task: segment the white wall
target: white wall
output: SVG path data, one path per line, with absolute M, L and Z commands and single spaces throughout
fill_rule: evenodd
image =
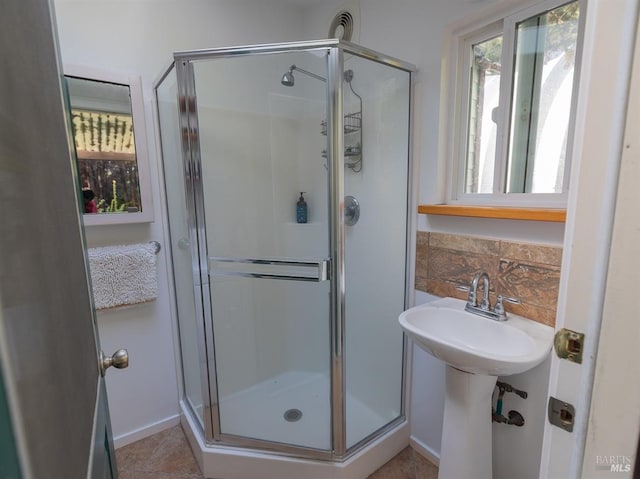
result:
M 299 37 L 300 11 L 295 8 L 278 8 L 279 3 L 249 0 L 54 0 L 63 63 L 77 64 L 135 73 L 142 76 L 146 94 L 151 92 L 152 83 L 172 59 L 172 52 L 184 50 L 293 40 Z
M 199 1 L 55 0 L 55 6 L 62 62 L 105 70 L 142 75 L 148 130 L 155 222 L 143 225 L 101 226 L 87 228 L 88 246 L 130 243 L 157 240 L 166 245 L 164 209 L 158 166 L 160 160 L 156 151 L 151 108 L 152 83 L 169 63 L 175 50 L 292 40 L 299 37 L 299 11 L 294 8 L 281 9 L 265 2 L 237 1 Z M 122 445 L 176 421 L 178 410 L 179 385 L 176 373 L 175 327 L 171 311 L 167 248 L 163 248 L 159 256 L 159 297 L 154 303 L 111 312 L 98 313 L 98 326 L 103 349 L 109 353 L 120 347 L 128 348 L 131 358 L 129 369 L 107 375 L 107 387 L 116 446 Z
M 443 422 L 445 391 L 445 363 L 429 354 L 414 344 L 412 359 L 411 396 L 410 406 L 411 444 L 424 455 L 437 463 L 439 460 Z M 438 297 L 421 291 L 416 291 L 415 300 L 416 305 L 424 304 L 438 299 Z

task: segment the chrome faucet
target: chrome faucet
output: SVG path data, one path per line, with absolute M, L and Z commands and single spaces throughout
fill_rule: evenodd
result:
M 475 274 L 470 286 L 467 305 L 468 307 L 479 308 L 483 310 L 490 310 L 489 292 L 490 284 L 489 275 L 483 271 Z M 477 298 L 477 291 L 480 280 L 483 280 L 483 298 L 479 305 L 478 303 Z
M 515 298 L 506 298 L 498 294 L 496 304 L 492 310 L 489 297 L 490 285 L 490 280 L 488 275 L 485 271 L 480 271 L 474 275 L 473 279 L 469 286 L 456 286 L 460 290 L 468 291 L 468 296 L 467 303 L 465 307 L 465 311 L 499 321 L 506 321 L 507 317 L 503 302 L 519 304 L 519 300 Z M 482 279 L 483 296 L 482 300 L 478 303 L 478 288 Z

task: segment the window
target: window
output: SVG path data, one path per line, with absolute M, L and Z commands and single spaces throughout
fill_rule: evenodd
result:
M 452 200 L 466 203 L 490 203 L 564 206 L 566 196 L 572 135 L 572 118 L 578 38 L 580 5 L 579 1 L 564 4 L 557 1 L 547 1 L 509 15 L 482 28 L 473 30 L 467 28 L 465 33 L 454 35 L 457 50 L 456 74 L 458 91 L 454 96 L 457 102 L 452 139 L 453 169 Z
M 153 221 L 154 214 L 148 160 L 143 96 L 141 77 L 84 67 L 66 65 L 65 70 L 65 82 L 67 90 L 72 135 L 75 147 L 78 182 L 77 186 L 83 202 L 84 212 L 83 221 L 86 226 L 113 224 L 144 223 Z

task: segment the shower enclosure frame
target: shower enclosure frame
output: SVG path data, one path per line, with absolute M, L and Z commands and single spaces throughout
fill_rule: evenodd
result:
M 174 60 L 154 84 L 155 92 L 172 69 L 176 69 L 182 156 L 187 199 L 189 239 L 192 260 L 197 319 L 200 329 L 198 348 L 200 363 L 208 366 L 200 370 L 203 389 L 204 440 L 208 446 L 244 447 L 301 458 L 342 462 L 406 421 L 406 390 L 408 358 L 411 346 L 403 333 L 403 345 L 401 407 L 399 416 L 350 447 L 346 445 L 344 337 L 345 333 L 345 233 L 344 210 L 343 79 L 344 52 L 405 71 L 409 74 L 407 201 L 405 269 L 405 309 L 413 303 L 414 266 L 411 260 L 415 252 L 417 173 L 412 156 L 413 118 L 413 95 L 416 67 L 411 64 L 355 44 L 337 39 L 268 44 L 183 51 L 174 53 Z M 218 398 L 212 309 L 209 287 L 209 258 L 207 251 L 198 122 L 193 61 L 212 59 L 304 51 L 323 51 L 327 51 L 327 118 L 329 186 L 329 251 L 331 368 L 331 449 L 327 451 L 312 448 L 238 436 L 221 432 Z M 190 401 L 186 401 L 193 417 L 197 416 Z

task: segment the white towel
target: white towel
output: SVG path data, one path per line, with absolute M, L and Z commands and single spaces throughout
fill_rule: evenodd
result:
M 89 248 L 88 253 L 94 300 L 96 309 L 102 309 L 151 301 L 157 297 L 156 250 L 156 246 L 151 243 L 145 243 L 123 246 L 116 246 Z

